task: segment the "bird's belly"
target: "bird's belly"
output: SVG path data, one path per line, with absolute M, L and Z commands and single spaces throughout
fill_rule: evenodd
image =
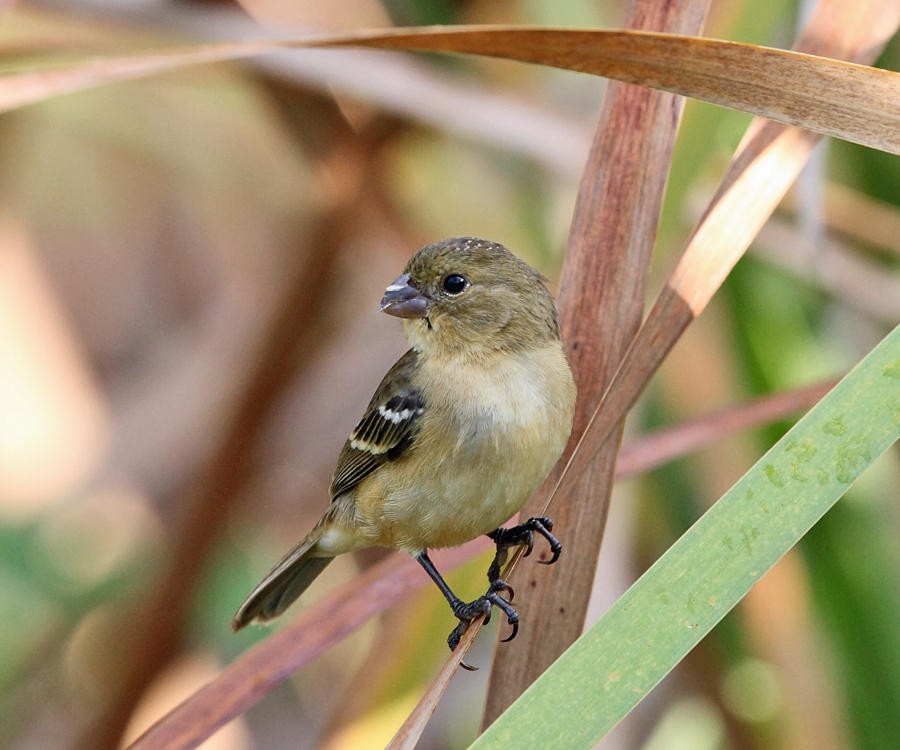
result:
M 429 548 L 456 546 L 495 529 L 519 511 L 529 496 L 550 470 L 557 456 L 540 453 L 523 460 L 523 447 L 516 438 L 494 430 L 487 445 L 476 437 L 469 436 L 425 471 L 413 473 L 421 478 L 419 484 L 413 487 L 385 484 L 376 524 L 380 543 L 414 552 Z M 391 482 L 390 471 L 381 477 L 387 483 Z

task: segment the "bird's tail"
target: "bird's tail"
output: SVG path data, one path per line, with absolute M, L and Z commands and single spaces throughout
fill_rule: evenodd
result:
M 317 527 L 276 565 L 251 592 L 236 613 L 232 621 L 232 630 L 238 631 L 250 622 L 265 622 L 278 616 L 293 603 L 332 560 L 332 556 L 322 556 L 316 547 L 321 535 L 321 528 Z

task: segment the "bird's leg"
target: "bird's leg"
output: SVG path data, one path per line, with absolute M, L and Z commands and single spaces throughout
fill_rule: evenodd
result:
M 551 564 L 557 561 L 562 550 L 562 545 L 552 533 L 553 523 L 549 517 L 532 517 L 523 523 L 510 528 L 497 528 L 486 535 L 496 543 L 496 553 L 487 573 L 489 581 L 488 597 L 495 596 L 505 603 L 511 609 L 510 603 L 515 595 L 514 589 L 500 576 L 508 557 L 508 549 L 520 546 L 526 546 L 525 556 L 530 555 L 533 549 L 534 533 L 538 533 L 548 541 L 552 555 L 548 561 L 538 561 L 544 564 Z M 513 627 L 513 633 L 502 642 L 508 642 L 516 636 L 518 628 L 518 617 L 516 613 L 515 619 L 509 615 L 509 622 Z M 465 630 L 464 626 L 456 638 L 457 642 Z M 507 595 L 509 599 L 503 599 L 498 595 L 502 592 Z
M 496 554 L 488 570 L 488 578 L 492 588 L 496 590 L 503 590 L 509 593 L 510 601 L 514 595 L 512 588 L 499 577 L 507 558 L 507 552 L 511 547 L 526 546 L 525 556 L 530 555 L 533 549 L 535 532 L 544 537 L 548 542 L 552 555 L 549 560 L 538 560 L 543 564 L 552 564 L 557 561 L 562 550 L 562 545 L 552 533 L 553 523 L 551 519 L 546 517 L 532 517 L 523 523 L 510 528 L 498 528 L 486 535 L 496 543 Z
M 509 624 L 513 627 L 513 631 L 507 641 L 515 637 L 518 629 L 518 614 L 508 601 L 501 596 L 499 592 L 510 589 L 505 583 L 497 579 L 499 586 L 492 582 L 486 594 L 471 602 L 465 603 L 455 595 L 429 558 L 427 551 L 422 551 L 415 558 L 433 580 L 445 597 L 459 622 L 456 628 L 448 635 L 447 644 L 453 652 L 471 622 L 478 617 L 483 615 L 485 624 L 490 620 L 492 606 L 496 606 L 503 611 Z

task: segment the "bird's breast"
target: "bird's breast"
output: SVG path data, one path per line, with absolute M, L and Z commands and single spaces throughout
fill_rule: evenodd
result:
M 575 389 L 560 347 L 556 341 L 552 347 L 515 356 L 507 355 L 482 366 L 444 367 L 438 372 L 423 368 L 423 390 L 428 396 L 415 447 L 398 464 L 395 471 L 379 471 L 379 501 L 372 506 L 386 543 L 413 551 L 425 548 L 458 545 L 496 528 L 520 510 L 526 499 L 549 473 L 564 447 L 571 428 Z

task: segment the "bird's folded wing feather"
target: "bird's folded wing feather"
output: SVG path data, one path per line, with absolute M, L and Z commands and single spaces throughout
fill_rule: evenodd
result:
M 351 434 L 340 454 L 330 490 L 333 499 L 352 490 L 367 476 L 384 463 L 396 459 L 412 446 L 421 416 L 426 407 L 424 399 L 411 383 L 418 354 L 410 349 L 387 373 L 375 393 L 364 415 Z

